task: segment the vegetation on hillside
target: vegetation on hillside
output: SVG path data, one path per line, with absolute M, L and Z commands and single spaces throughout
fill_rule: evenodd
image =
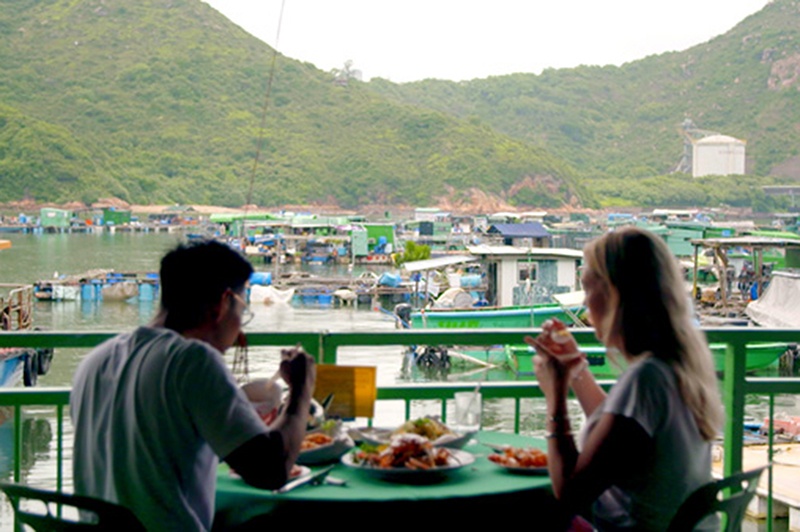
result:
M 714 202 L 737 204 L 745 197 L 758 199 L 758 192 L 742 193 L 741 187 L 800 179 L 800 109 L 797 105 L 800 86 L 800 3 L 795 0 L 775 0 L 760 12 L 748 18 L 727 33 L 683 52 L 656 55 L 618 67 L 584 66 L 572 69 L 546 70 L 541 75 L 517 74 L 457 83 L 435 80 L 397 85 L 384 80 L 372 80 L 367 86 L 386 97 L 490 124 L 495 129 L 525 141 L 538 143 L 571 163 L 583 182 L 604 204 L 631 204 L 660 205 Z M 681 122 L 688 116 L 700 127 L 747 140 L 749 177 L 719 182 L 717 188 L 677 177 L 663 177 L 675 168 L 682 152 Z
M 9 133 L 0 168 L 14 168 L 0 191 L 0 202 L 28 197 L 40 200 L 62 201 L 115 195 L 132 203 L 193 202 L 238 206 L 248 202 L 269 205 L 322 202 L 351 207 L 372 203 L 434 204 L 438 195 L 466 193 L 472 186 L 503 197 L 522 181 L 550 183 L 537 191 L 549 204 L 580 203 L 580 197 L 592 198 L 572 180 L 570 166 L 530 143 L 510 137 L 483 124 L 388 100 L 355 81 L 338 79 L 307 64 L 279 56 L 262 132 L 261 121 L 273 51 L 199 0 L 83 0 L 0 0 L 0 100 L 21 115 L 15 123 L 37 124 L 38 132 L 51 131 L 46 139 Z M 29 160 L 41 151 L 35 142 L 59 151 L 61 144 L 68 147 L 64 155 L 37 156 L 36 166 Z M 72 186 L 61 186 L 67 175 Z
M 199 0 L 0 0 L 0 200 L 91 201 L 108 195 L 139 203 L 188 202 L 239 206 L 247 202 L 270 206 L 300 203 L 336 203 L 345 207 L 393 203 L 421 205 L 467 202 L 479 191 L 518 207 L 625 205 L 730 205 L 769 208 L 777 204 L 761 192 L 761 185 L 800 180 L 800 13 L 799 0 L 776 0 L 725 34 L 686 51 L 653 56 L 618 67 L 585 67 L 496 77 L 459 83 L 433 80 L 399 85 L 381 79 L 363 83 L 279 55 L 262 130 L 262 114 L 274 52 Z M 748 140 L 748 177 L 694 179 L 671 172 L 683 151 L 679 127 L 687 116 L 700 127 Z

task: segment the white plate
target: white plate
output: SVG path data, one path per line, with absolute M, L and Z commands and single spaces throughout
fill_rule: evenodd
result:
M 290 476 L 288 480 L 289 481 L 311 474 L 311 468 L 300 465 L 295 466 L 297 473 Z M 229 475 L 233 478 L 241 479 L 241 475 L 232 469 L 229 470 Z
M 363 441 L 374 445 L 389 444 L 394 429 L 367 427 L 352 430 L 352 435 L 356 441 Z M 461 449 L 473 438 L 477 431 L 471 431 L 465 433 L 455 432 L 441 436 L 441 437 L 431 442 L 435 447 L 443 447 L 451 449 Z
M 505 470 L 510 473 L 515 474 L 522 475 L 541 476 L 545 476 L 549 475 L 549 471 L 547 467 L 533 467 L 509 466 L 502 464 L 490 461 L 493 464 Z
M 425 470 L 405 468 L 380 468 L 367 466 L 354 462 L 354 453 L 345 454 L 340 461 L 346 466 L 362 472 L 366 475 L 388 481 L 413 484 L 436 482 L 473 463 L 475 458 L 472 454 L 461 450 L 450 450 L 450 457 L 448 465 L 436 467 Z
M 331 443 L 300 452 L 296 461 L 298 464 L 311 465 L 316 465 L 334 462 L 338 461 L 347 452 L 354 447 L 354 442 L 349 436 L 343 436 L 336 439 Z

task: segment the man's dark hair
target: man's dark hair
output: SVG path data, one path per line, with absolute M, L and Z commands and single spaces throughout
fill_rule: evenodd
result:
M 201 325 L 227 289 L 238 291 L 242 290 L 253 272 L 252 266 L 242 254 L 225 244 L 212 240 L 207 240 L 180 245 L 165 255 L 161 260 L 160 273 L 162 311 L 166 311 L 165 327 L 180 332 Z

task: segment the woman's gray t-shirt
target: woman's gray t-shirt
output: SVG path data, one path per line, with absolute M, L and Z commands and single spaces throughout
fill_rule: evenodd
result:
M 674 372 L 667 363 L 653 357 L 647 357 L 631 365 L 620 377 L 601 406 L 597 408 L 587 423 L 587 435 L 602 415 L 608 413 L 625 417 L 635 421 L 654 441 L 654 454 L 653 458 L 631 455 L 630 460 L 642 460 L 636 477 L 611 487 L 600 496 L 593 507 L 596 526 L 601 530 L 665 530 L 682 502 L 695 490 L 711 480 L 711 446 L 702 437 L 691 413 L 681 397 Z M 696 530 L 718 530 L 718 525 L 710 520 L 708 525 Z

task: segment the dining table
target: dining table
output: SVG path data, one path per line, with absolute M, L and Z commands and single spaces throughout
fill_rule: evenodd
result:
M 337 463 L 328 476 L 344 481 L 344 485 L 306 484 L 285 493 L 259 489 L 248 485 L 224 464 L 220 465 L 217 479 L 215 529 L 261 529 L 265 526 L 303 524 L 326 526 L 343 518 L 360 523 L 403 523 L 416 525 L 433 521 L 454 525 L 475 525 L 476 516 L 489 514 L 498 525 L 510 526 L 509 519 L 519 516 L 535 517 L 538 530 L 552 529 L 547 524 L 548 519 L 556 519 L 556 502 L 552 494 L 550 480 L 545 471 L 535 475 L 511 472 L 487 459 L 500 445 L 546 449 L 546 440 L 507 433 L 486 430 L 476 433 L 463 449 L 475 457 L 473 462 L 438 478 L 426 478 L 425 482 L 388 481 L 368 474 L 362 470 Z

